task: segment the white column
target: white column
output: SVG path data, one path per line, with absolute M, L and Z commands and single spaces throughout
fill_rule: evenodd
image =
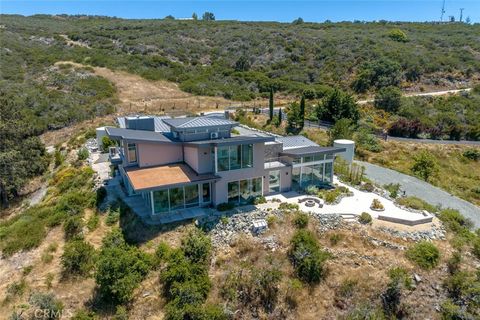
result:
M 154 209 L 153 193 L 153 191 L 150 191 L 150 198 L 152 214 L 155 214 Z
M 215 175 L 218 171 L 217 155 L 217 146 L 215 146 L 214 149 L 214 165 Z

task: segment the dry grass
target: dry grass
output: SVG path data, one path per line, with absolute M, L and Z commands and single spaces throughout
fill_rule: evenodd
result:
M 425 149 L 436 157 L 439 165 L 439 170 L 437 174 L 429 179 L 429 183 L 439 187 L 452 194 L 478 205 L 480 205 L 480 194 L 475 192 L 474 189 L 479 187 L 480 175 L 480 162 L 467 159 L 462 156 L 463 152 L 468 149 L 472 149 L 472 146 L 432 144 L 408 143 L 402 142 L 388 141 L 382 143 L 384 150 L 378 153 L 365 152 L 365 160 L 369 162 L 393 169 L 407 174 L 412 175 L 411 168 L 413 164 L 413 155 Z

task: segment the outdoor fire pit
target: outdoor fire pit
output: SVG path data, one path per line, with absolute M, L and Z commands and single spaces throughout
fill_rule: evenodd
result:
M 310 199 L 309 199 L 305 201 L 305 206 L 310 207 L 314 207 L 316 203 L 314 200 Z

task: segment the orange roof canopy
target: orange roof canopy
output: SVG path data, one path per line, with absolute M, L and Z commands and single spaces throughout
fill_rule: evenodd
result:
M 125 170 L 127 175 L 134 190 L 138 191 L 139 190 L 164 187 L 181 184 L 185 184 L 205 180 L 211 180 L 216 178 L 216 176 L 211 174 L 197 174 L 188 166 L 184 164 L 171 164 L 162 166 L 143 168 L 126 168 Z

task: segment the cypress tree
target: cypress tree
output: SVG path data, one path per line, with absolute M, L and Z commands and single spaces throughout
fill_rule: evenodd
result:
M 282 121 L 282 115 L 283 117 L 282 113 L 282 109 L 280 107 L 279 111 L 278 118 L 279 125 L 281 125 Z
M 299 115 L 300 119 L 298 119 L 298 123 L 300 124 L 300 128 L 302 128 L 304 127 L 305 111 L 305 99 L 304 95 L 302 95 L 300 103 L 300 113 Z
M 269 118 L 271 122 L 273 119 L 274 102 L 273 99 L 273 87 L 271 87 L 269 99 Z

